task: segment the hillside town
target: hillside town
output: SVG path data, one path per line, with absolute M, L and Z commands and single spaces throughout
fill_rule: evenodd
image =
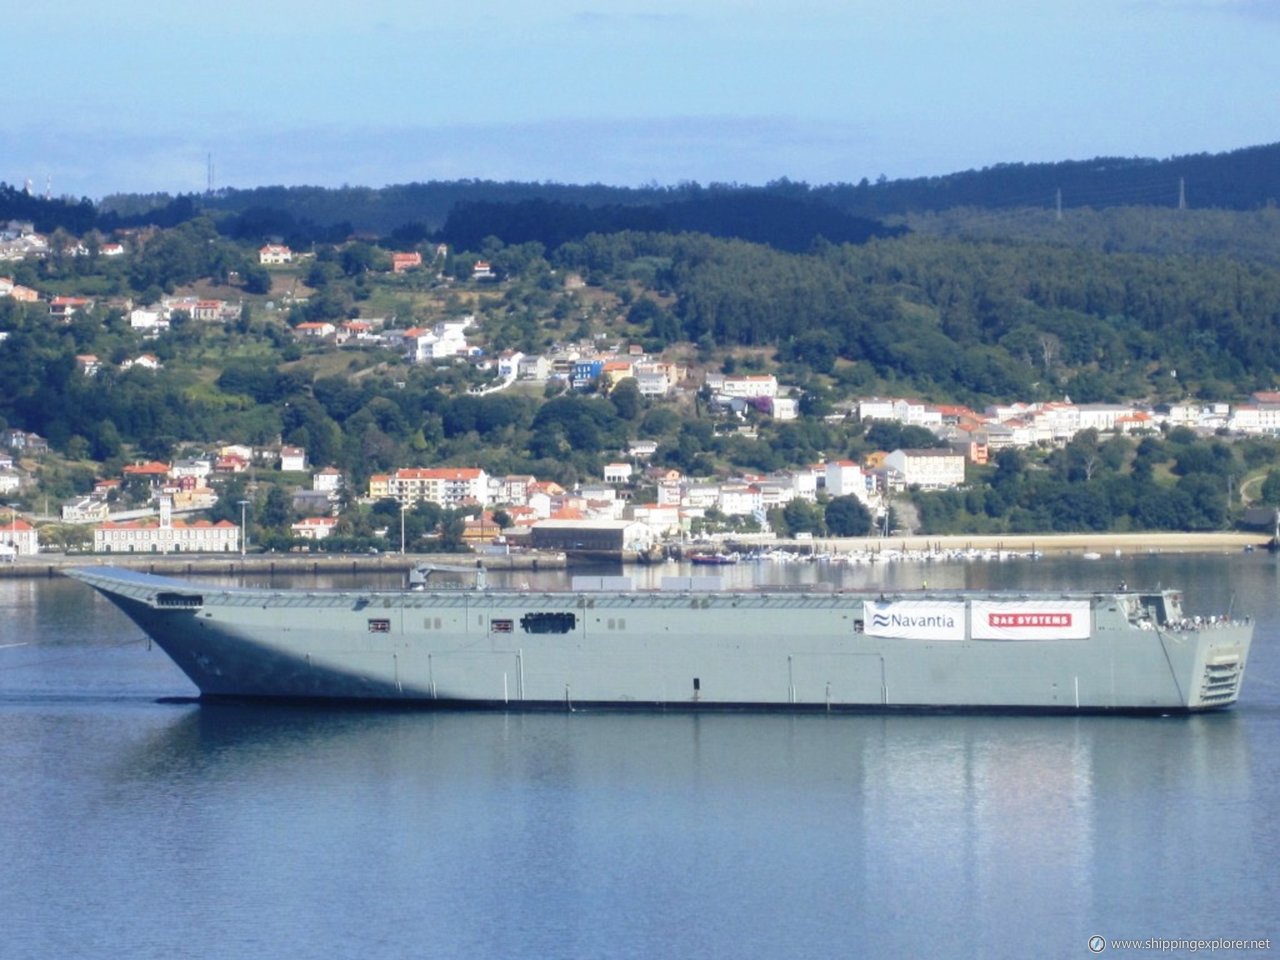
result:
M 609 540 L 621 550 L 642 551 L 704 531 L 724 528 L 768 535 L 768 512 L 791 502 L 854 496 L 881 525 L 895 494 L 911 489 L 954 489 L 965 485 L 966 464 L 986 464 L 999 449 L 1061 446 L 1083 431 L 1136 434 L 1182 425 L 1198 432 L 1274 436 L 1280 432 L 1280 392 L 1257 392 L 1245 404 L 1182 404 L 1152 410 L 1133 405 L 1053 403 L 996 405 L 982 412 L 902 398 L 868 398 L 836 416 L 922 427 L 939 439 L 939 447 L 878 451 L 861 462 L 837 459 L 772 474 L 715 478 L 687 476 L 673 468 L 649 464 L 657 444 L 637 440 L 606 465 L 599 480 L 570 488 L 530 475 L 490 476 L 482 468 L 461 466 L 407 467 L 369 477 L 366 489 L 350 494 L 365 504 L 391 499 L 403 510 L 424 502 L 465 513 L 467 545 L 520 544 L 556 547 L 583 543 L 583 531 L 609 529 L 623 532 Z M 206 455 L 167 462 L 139 462 L 124 467 L 121 476 L 100 479 L 90 494 L 62 503 L 56 520 L 89 528 L 94 553 L 236 553 L 248 542 L 239 524 L 195 518 L 218 503 L 225 480 L 251 472 L 307 478 L 293 487 L 291 506 L 299 518 L 289 528 L 299 544 L 320 542 L 336 531 L 348 492 L 346 478 L 333 466 L 312 469 L 302 448 L 261 448 L 229 443 Z M 794 416 L 793 403 L 772 375 L 733 376 L 709 375 L 703 385 L 711 404 L 750 431 L 748 411 L 784 418 Z M 36 462 L 48 449 L 42 437 L 11 428 L 0 434 L 0 496 L 17 495 L 32 478 L 22 464 Z M 56 518 L 24 516 L 11 509 L 0 517 L 0 558 L 39 552 L 38 523 Z M 635 375 L 636 363 L 612 356 L 573 361 L 567 376 L 572 386 Z M 126 509 L 118 508 L 125 488 L 145 492 Z
M 822 415 L 828 423 L 892 424 L 919 429 L 917 446 L 871 451 L 856 461 L 837 456 L 766 474 L 736 472 L 696 475 L 653 460 L 659 443 L 639 438 L 616 450 L 599 475 L 567 486 L 529 474 L 491 475 L 473 463 L 410 464 L 360 478 L 360 490 L 332 464 L 310 465 L 306 450 L 282 442 L 258 446 L 230 441 L 171 461 L 140 461 L 124 466 L 118 476 L 97 477 L 92 490 L 37 514 L 9 509 L 0 528 L 1 555 L 11 557 L 39 552 L 39 525 L 55 522 L 85 529 L 81 544 L 96 553 L 242 552 L 249 546 L 245 518 L 208 520 L 206 513 L 223 503 L 228 480 L 248 477 L 249 490 L 268 479 L 289 489 L 290 533 L 296 549 L 317 549 L 342 529 L 343 512 L 351 505 L 393 502 L 402 512 L 424 502 L 464 514 L 466 545 L 581 546 L 603 524 L 624 532 L 608 540 L 617 549 L 645 551 L 682 538 L 728 532 L 770 535 L 769 513 L 797 501 L 814 504 L 850 496 L 862 506 L 876 529 L 888 532 L 893 504 L 906 491 L 964 488 L 968 469 L 989 464 L 1005 449 L 1042 450 L 1062 447 L 1089 430 L 1100 436 L 1151 434 L 1182 427 L 1202 436 L 1280 437 L 1280 391 L 1258 391 L 1239 403 L 1185 401 L 1158 405 L 1010 401 L 978 410 L 906 397 L 868 397 L 834 402 Z M 303 321 L 282 328 L 315 356 L 359 347 L 387 351 L 409 365 L 465 367 L 471 374 L 469 393 L 480 396 L 520 387 L 609 397 L 627 382 L 643 402 L 697 404 L 723 434 L 752 438 L 764 421 L 795 421 L 804 415 L 805 388 L 756 367 L 741 373 L 690 364 L 627 339 L 594 337 L 552 343 L 544 352 L 493 348 L 478 313 L 465 310 L 427 324 L 393 316 Z M 74 356 L 76 370 L 88 380 L 107 370 L 157 372 L 165 363 L 148 344 L 180 324 L 232 325 L 247 310 L 246 303 L 174 292 L 141 305 L 129 297 L 47 294 L 0 275 L 0 297 L 47 307 L 51 324 L 67 325 L 103 306 L 124 316 L 137 346 L 108 358 L 85 352 Z M 0 498 L 22 499 L 32 488 L 49 443 L 33 432 L 7 427 L 0 435 Z M 0 261 L 49 257 L 53 242 L 26 223 L 9 222 L 0 234 Z M 393 277 L 427 270 L 438 278 L 449 249 L 441 243 L 432 254 L 392 252 L 384 269 Z M 122 257 L 132 240 L 127 233 L 111 240 L 67 241 L 62 257 Z M 277 270 L 312 257 L 269 242 L 256 251 L 259 266 Z M 496 283 L 493 265 L 480 258 L 469 269 L 472 284 Z M 571 274 L 560 281 L 565 288 L 582 287 L 582 278 Z

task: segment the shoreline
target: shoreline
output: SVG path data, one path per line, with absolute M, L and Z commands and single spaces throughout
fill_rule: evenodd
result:
M 727 541 L 738 547 L 756 547 L 769 546 L 818 553 L 877 553 L 889 550 L 916 552 L 1005 551 L 1017 553 L 1036 552 L 1061 555 L 1096 553 L 1103 555 L 1178 553 L 1215 553 L 1243 551 L 1248 548 L 1266 549 L 1270 538 L 1258 533 L 1236 532 L 1186 533 L 1135 533 L 1058 533 L 1054 534 L 903 536 L 852 538 L 815 538 L 811 540 Z
M 1240 552 L 1250 549 L 1267 550 L 1269 538 L 1259 533 L 1237 532 L 1203 533 L 1085 533 L 1055 534 L 906 536 L 890 537 L 790 539 L 725 539 L 719 546 L 742 550 L 763 548 L 787 550 L 802 554 L 879 554 L 887 551 L 918 554 L 1007 553 L 1067 556 L 1093 554 L 1101 556 Z M 382 554 L 374 556 L 354 554 L 314 555 L 262 554 L 243 557 L 220 554 L 44 554 L 20 557 L 14 562 L 0 563 L 0 579 L 61 576 L 64 567 L 114 565 L 167 575 L 267 573 L 352 573 L 403 572 L 424 561 L 457 566 L 482 566 L 489 570 L 567 570 L 576 565 L 562 553 L 476 554 Z M 701 548 L 697 545 L 684 545 L 685 556 Z
M 488 570 L 554 570 L 567 568 L 566 557 L 561 553 L 528 553 L 497 555 L 471 554 L 335 554 L 317 555 L 261 554 L 235 555 L 186 553 L 167 554 L 43 554 L 19 557 L 15 562 L 0 563 L 0 579 L 62 576 L 64 569 L 73 567 L 116 566 L 169 576 L 207 575 L 339 573 L 363 574 L 404 573 L 423 562 L 456 567 L 483 567 Z

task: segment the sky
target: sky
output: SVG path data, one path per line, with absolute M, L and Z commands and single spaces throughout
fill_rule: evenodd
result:
M 1002 163 L 1220 152 L 1280 140 L 1280 0 L 660 0 L 481 0 L 449 6 L 410 0 L 220 0 L 216 3 L 181 0 L 59 0 L 52 4 L 16 4 L 4 14 L 5 79 L 0 96 L 0 181 L 62 196 L 101 198 L 114 193 L 192 193 L 214 188 L 272 185 L 369 186 L 467 178 L 640 186 L 683 182 L 761 184 L 784 177 L 813 184 L 936 175 Z

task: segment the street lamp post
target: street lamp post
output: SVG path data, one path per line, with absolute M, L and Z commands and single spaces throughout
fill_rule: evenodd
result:
M 238 501 L 241 508 L 242 521 L 241 526 L 241 547 L 240 551 L 242 560 L 245 558 L 247 545 L 247 537 L 246 512 L 249 501 L 243 499 Z

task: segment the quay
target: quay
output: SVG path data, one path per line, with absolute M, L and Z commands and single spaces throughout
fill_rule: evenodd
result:
M 514 570 L 563 570 L 567 565 L 564 553 L 531 551 L 511 554 L 335 554 L 318 555 L 294 554 L 250 554 L 245 556 L 220 554 L 43 554 L 19 557 L 15 562 L 0 563 L 0 579 L 53 577 L 63 575 L 64 568 L 103 565 L 123 567 L 160 575 L 182 576 L 203 575 L 352 573 L 357 574 L 406 573 L 420 563 L 480 567 L 491 571 Z

